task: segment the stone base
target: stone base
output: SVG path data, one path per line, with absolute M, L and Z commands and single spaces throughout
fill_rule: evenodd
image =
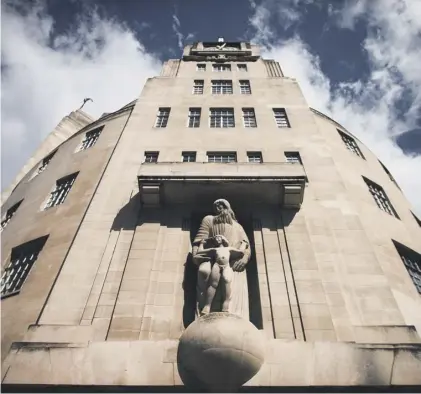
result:
M 11 390 L 18 385 L 117 386 L 138 386 L 139 390 L 145 390 L 154 386 L 176 391 L 182 386 L 177 367 L 177 354 L 178 340 L 164 341 L 120 341 L 92 342 L 88 344 L 28 343 L 15 343 L 2 367 L 2 390 Z M 337 387 L 383 386 L 387 389 L 401 385 L 421 385 L 421 344 L 390 345 L 329 342 L 312 342 L 276 340 L 266 340 L 265 362 L 259 372 L 240 390 L 261 391 L 266 387 L 327 387 L 332 386 Z

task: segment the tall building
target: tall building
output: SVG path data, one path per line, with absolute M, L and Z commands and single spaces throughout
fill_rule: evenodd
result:
M 195 319 L 198 268 L 192 263 L 191 254 L 202 218 L 212 213 L 215 200 L 226 199 L 247 236 L 250 254 L 240 299 L 242 317 L 252 322 L 264 339 L 264 362 L 258 373 L 245 384 L 252 391 L 285 386 L 355 387 L 370 386 L 394 388 L 421 385 L 421 223 L 388 170 L 365 145 L 338 123 L 308 106 L 296 80 L 285 76 L 277 61 L 262 58 L 256 44 L 219 41 L 187 45 L 181 59 L 165 61 L 160 76 L 148 79 L 138 99 L 118 110 L 83 124 L 31 162 L 2 206 L 2 381 L 4 390 L 69 387 L 86 391 L 95 386 L 136 386 L 138 390 L 182 391 L 177 350 L 180 336 Z

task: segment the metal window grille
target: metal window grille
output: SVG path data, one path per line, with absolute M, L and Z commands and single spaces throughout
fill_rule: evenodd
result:
M 263 162 L 262 157 L 262 153 L 260 152 L 247 152 L 248 162 L 253 163 L 261 163 Z
M 247 71 L 247 65 L 245 64 L 237 64 L 237 67 L 238 71 Z
M 49 155 L 44 158 L 40 164 L 39 168 L 38 166 L 37 174 L 39 174 L 43 172 L 47 167 L 50 162 L 54 156 L 56 152 L 56 150 Z
M 282 128 L 289 128 L 290 126 L 286 112 L 284 108 L 274 108 L 273 111 L 277 127 Z
M 202 80 L 194 80 L 193 93 L 194 94 L 198 95 L 203 94 L 204 90 L 204 81 Z
M 344 143 L 348 150 L 349 150 L 359 157 L 364 158 L 363 154 L 362 153 L 354 139 L 346 134 L 338 130 L 339 133 Z
M 232 81 L 228 80 L 213 80 L 212 83 L 212 94 L 232 94 L 233 90 Z
M 233 127 L 235 126 L 234 111 L 232 108 L 215 108 L 210 110 L 210 127 L 213 128 L 222 128 Z
M 182 161 L 185 162 L 196 162 L 196 152 L 182 152 Z
M 393 241 L 398 252 L 406 269 L 419 293 L 421 294 L 421 255 L 405 246 L 395 241 Z
M 219 72 L 230 71 L 231 71 L 231 65 L 229 64 L 213 64 L 213 71 Z
M 228 163 L 235 162 L 237 161 L 235 152 L 207 152 L 208 162 L 217 163 Z
M 4 270 L 1 279 L 1 296 L 2 298 L 19 292 L 33 265 L 37 259 L 48 237 L 49 236 L 45 236 L 16 247 L 12 249 L 11 258 L 9 263 Z
M 189 111 L 188 123 L 188 127 L 192 128 L 196 128 L 200 126 L 201 110 L 200 108 L 190 108 Z
M 397 217 L 397 215 L 394 209 L 382 187 L 369 180 L 365 178 L 364 179 L 370 192 L 379 208 L 385 212 L 389 213 L 391 215 Z
M 85 150 L 92 147 L 95 144 L 99 137 L 102 131 L 103 127 L 101 127 L 87 132 L 79 150 L 80 151 Z
M 46 209 L 62 204 L 65 200 L 78 174 L 76 173 L 71 175 L 64 177 L 56 181 L 56 185 L 51 193 L 47 202 L 44 209 Z
M 284 152 L 286 160 L 287 163 L 291 163 L 296 164 L 294 163 L 300 164 L 302 163 L 301 160 L 300 154 L 297 152 Z
M 197 64 L 197 71 L 206 71 L 206 64 Z
M 241 80 L 239 81 L 240 85 L 240 93 L 243 94 L 251 94 L 251 90 L 250 83 L 248 80 Z
M 21 200 L 8 209 L 4 218 L 1 222 L 1 230 L 3 230 L 7 225 L 15 214 L 23 200 Z
M 255 112 L 253 108 L 243 108 L 243 115 L 244 127 L 248 128 L 249 127 L 257 127 Z
M 167 125 L 169 118 L 171 108 L 159 108 L 156 120 L 155 127 L 160 128 L 165 128 Z
M 144 161 L 146 163 L 157 163 L 158 161 L 159 152 L 145 152 Z

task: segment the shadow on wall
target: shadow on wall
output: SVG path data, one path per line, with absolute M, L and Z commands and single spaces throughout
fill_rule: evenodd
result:
M 140 199 L 139 192 L 135 193 L 137 194 L 132 195 L 128 203 L 122 207 L 114 219 L 113 224 L 112 222 L 111 230 L 115 231 L 126 230 L 130 230 L 135 231 L 138 220 L 140 207 Z

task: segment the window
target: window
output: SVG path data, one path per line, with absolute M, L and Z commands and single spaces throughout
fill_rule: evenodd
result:
M 402 261 L 410 276 L 418 292 L 421 294 L 421 255 L 409 248 L 393 240 L 392 240 Z
M 257 127 L 256 119 L 254 109 L 252 108 L 244 108 L 242 109 L 243 113 L 243 117 L 244 127 L 248 128 L 251 127 Z
M 202 80 L 194 80 L 193 93 L 194 94 L 199 95 L 203 94 L 204 88 L 204 81 Z
M 232 94 L 233 90 L 232 81 L 228 80 L 213 80 L 212 83 L 212 94 Z
M 246 72 L 247 70 L 247 65 L 245 64 L 237 64 L 237 67 L 238 71 L 242 71 Z
M 236 154 L 235 152 L 208 152 L 207 155 L 208 158 L 208 162 L 217 163 L 228 163 L 235 162 L 237 161 Z
M 287 163 L 291 163 L 302 164 L 301 158 L 299 152 L 284 152 L 286 161 Z
M 384 170 L 387 174 L 392 182 L 399 188 L 399 187 L 396 181 L 392 175 L 389 171 L 383 164 L 383 163 L 379 161 L 379 162 L 383 168 Z
M 354 139 L 350 136 L 346 134 L 339 130 L 337 130 L 339 133 L 347 149 L 354 153 L 356 155 L 364 159 L 365 159 L 362 153 Z
M 147 151 L 145 152 L 144 161 L 146 163 L 157 163 L 159 154 L 159 152 L 155 151 L 153 152 Z
M 15 214 L 23 200 L 21 200 L 15 204 L 6 211 L 6 214 L 4 218 L 1 222 L 1 230 L 3 230 L 7 225 Z
M 167 125 L 170 113 L 171 108 L 159 108 L 155 125 L 155 127 L 160 128 L 165 128 Z
M 44 246 L 48 236 L 44 236 L 39 238 L 18 246 L 12 249 L 10 262 L 5 268 L 1 278 L 1 298 L 15 294 L 19 292 L 33 265 L 37 259 L 39 254 Z
M 262 157 L 262 153 L 260 152 L 247 152 L 248 162 L 253 163 L 261 163 L 263 162 Z
M 412 214 L 414 218 L 420 227 L 421 227 L 421 220 L 411 211 Z
M 274 108 L 273 111 L 275 119 L 276 124 L 278 128 L 289 128 L 290 126 L 285 109 L 283 108 Z
M 250 82 L 247 80 L 241 80 L 239 81 L 240 85 L 240 93 L 243 94 L 251 94 Z
M 233 108 L 211 108 L 210 111 L 210 127 L 213 128 L 219 128 L 234 127 L 235 125 L 234 112 Z
M 188 127 L 192 128 L 196 128 L 200 126 L 201 110 L 201 108 L 190 108 L 189 110 L 188 123 Z
M 56 181 L 56 185 L 51 193 L 47 202 L 45 205 L 44 210 L 61 204 L 64 202 L 78 174 L 79 173 L 75 173 L 62 178 Z
M 368 188 L 374 199 L 379 208 L 385 212 L 386 212 L 393 216 L 398 217 L 398 216 L 386 194 L 382 187 L 378 185 L 364 177 L 363 178 L 364 180 L 368 187 Z
M 196 152 L 182 152 L 182 161 L 185 162 L 196 162 Z
M 85 150 L 92 147 L 95 144 L 99 137 L 102 131 L 103 127 L 103 126 L 100 127 L 90 131 L 86 132 L 85 137 L 80 146 L 79 151 Z
M 52 159 L 56 153 L 58 151 L 54 151 L 43 159 L 40 164 L 36 172 L 36 176 L 37 175 L 41 173 L 45 170 Z
M 231 71 L 231 65 L 229 64 L 213 64 L 213 71 L 219 72 L 230 71 Z
M 206 64 L 197 64 L 197 71 L 206 71 Z

